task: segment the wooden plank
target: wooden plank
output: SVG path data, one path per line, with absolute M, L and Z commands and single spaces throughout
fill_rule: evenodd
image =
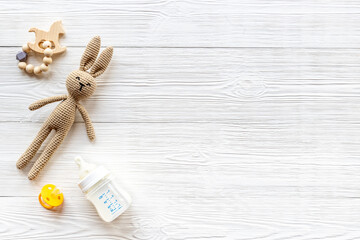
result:
M 116 48 L 113 60 L 108 70 L 99 80 L 99 87 L 93 96 L 84 103 L 93 121 L 98 122 L 191 122 L 214 121 L 242 121 L 242 123 L 260 123 L 264 122 L 294 124 L 300 121 L 338 121 L 359 122 L 360 116 L 355 110 L 360 103 L 358 96 L 360 68 L 360 56 L 355 49 L 334 50 L 295 49 L 160 49 Z M 28 76 L 17 68 L 15 57 L 16 48 L 0 48 L 0 64 L 3 68 L 0 86 L 0 97 L 2 104 L 0 121 L 43 122 L 54 108 L 55 103 L 33 112 L 27 109 L 28 105 L 37 100 L 48 96 L 64 94 L 66 75 L 78 66 L 83 48 L 71 48 L 66 56 L 55 59 L 50 72 L 38 78 Z M 341 119 L 333 118 L 333 114 L 342 115 Z M 76 121 L 82 121 L 79 115 Z
M 84 158 L 101 163 L 119 173 L 120 177 L 124 177 L 125 183 L 134 181 L 135 186 L 146 185 L 150 181 L 156 186 L 161 186 L 166 181 L 180 187 L 193 185 L 195 180 L 212 185 L 214 189 L 231 191 L 243 186 L 264 187 L 293 187 L 299 184 L 303 187 L 358 189 L 357 160 L 360 153 L 355 143 L 360 140 L 357 124 L 340 123 L 336 124 L 316 123 L 308 123 L 297 125 L 274 125 L 270 123 L 259 125 L 220 123 L 110 123 L 95 123 L 97 138 L 95 143 L 91 143 L 87 138 L 84 125 L 80 123 L 75 124 L 69 135 L 38 180 L 38 184 L 45 184 L 44 180 L 58 182 L 76 190 L 77 168 L 72 159 L 78 154 L 83 155 Z M 0 153 L 4 164 L 0 175 L 4 181 L 9 178 L 14 180 L 11 185 L 2 186 L 2 195 L 15 197 L 19 190 L 14 184 L 27 185 L 22 192 L 23 196 L 29 196 L 40 185 L 30 184 L 25 176 L 31 165 L 24 171 L 17 170 L 14 163 L 35 136 L 41 125 L 37 123 L 0 123 L 2 145 Z M 65 171 L 69 175 L 67 178 L 62 177 Z
M 5 33 L 0 36 L 0 46 L 19 46 L 34 38 L 33 34 L 26 31 L 31 27 L 36 26 L 47 29 L 52 22 L 59 19 L 63 20 L 67 35 L 62 44 L 66 46 L 84 46 L 86 41 L 95 35 L 101 35 L 104 39 L 104 44 L 111 44 L 115 46 L 168 47 L 293 47 L 342 48 L 346 47 L 359 48 L 360 38 L 358 23 L 360 19 L 360 5 L 358 1 L 350 0 L 343 1 L 339 0 L 333 1 L 329 0 L 315 1 L 308 0 L 290 1 L 243 0 L 219 1 L 214 0 L 181 2 L 177 1 L 152 1 L 148 0 L 132 1 L 110 1 L 100 2 L 93 0 L 89 0 L 84 3 L 80 1 L 49 1 L 45 4 L 41 1 L 13 1 L 9 4 L 2 4 L 0 11 L 0 29 L 4 29 Z

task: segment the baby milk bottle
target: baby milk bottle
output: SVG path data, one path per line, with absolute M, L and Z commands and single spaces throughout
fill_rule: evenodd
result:
M 79 155 L 75 160 L 79 167 L 79 172 L 80 182 L 77 184 L 86 196 L 88 200 L 90 200 L 95 207 L 98 213 L 103 220 L 107 222 L 111 222 L 112 221 L 119 216 L 130 206 L 131 202 L 131 198 L 128 193 L 119 187 L 114 180 L 114 176 L 112 175 L 110 171 L 103 166 L 97 166 L 93 164 L 85 162 Z

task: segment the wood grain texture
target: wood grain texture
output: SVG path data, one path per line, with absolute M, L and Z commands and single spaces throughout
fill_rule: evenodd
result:
M 67 0 L 59 2 L 55 0 L 41 1 L 34 1 L 30 4 L 26 1 L 9 1 L 2 0 L 0 11 L 0 28 L 7 37 L 0 38 L 0 45 L 9 46 L 20 46 L 34 36 L 26 32 L 29 27 L 36 26 L 43 29 L 47 29 L 51 22 L 62 18 L 66 34 L 61 43 L 65 46 L 84 46 L 90 37 L 99 34 L 103 39 L 107 39 L 115 46 L 158 47 L 291 47 L 341 48 L 348 47 L 358 48 L 360 41 L 360 32 L 357 25 L 360 20 L 360 3 L 355 0 L 323 0 L 319 1 L 305 0 L 294 1 L 286 0 L 229 0 L 221 1 L 211 0 L 189 1 L 137 0 L 117 1 L 107 0 L 100 3 L 96 0 L 78 1 Z
M 27 239 L 31 233 L 44 237 L 70 235 L 75 239 L 96 236 L 113 239 L 117 236 L 130 239 L 157 238 L 171 239 L 202 238 L 272 238 L 277 235 L 290 238 L 300 235 L 305 239 L 316 237 L 327 239 L 336 234 L 347 240 L 347 232 L 358 228 L 360 224 L 355 210 L 360 207 L 357 194 L 360 190 L 357 158 L 360 152 L 346 142 L 358 142 L 358 131 L 344 125 L 339 126 L 337 131 L 324 124 L 306 125 L 300 134 L 294 134 L 292 127 L 274 129 L 263 127 L 247 129 L 237 124 L 217 123 L 138 123 L 94 124 L 99 136 L 95 144 L 88 142 L 83 123 L 77 123 L 53 159 L 35 182 L 29 182 L 26 178 L 26 171 L 19 171 L 14 166 L 14 161 L 32 138 L 41 123 L 1 123 L 0 128 L 6 137 L 14 133 L 14 128 L 23 133 L 22 137 L 8 138 L 4 143 L 2 153 L 8 157 L 3 160 L 0 182 L 12 183 L 2 186 L 0 201 L 4 202 L 1 221 L 6 222 L 6 236 L 13 236 L 20 217 L 28 220 L 27 227 L 17 234 L 22 239 Z M 134 199 L 133 207 L 118 221 L 110 225 L 103 224 L 91 206 L 84 198 L 77 187 L 77 172 L 73 158 L 78 153 L 87 159 L 111 168 L 130 191 Z M 35 202 L 38 191 L 48 181 L 63 187 L 66 200 L 63 212 L 56 214 L 45 210 Z M 97 225 L 97 229 L 86 231 L 89 225 Z M 60 229 L 50 233 L 47 228 Z M 26 211 L 18 208 L 21 203 Z M 63 177 L 65 171 L 68 177 Z
M 110 68 L 98 81 L 99 85 L 94 95 L 84 103 L 93 121 L 98 122 L 199 122 L 239 120 L 243 123 L 274 123 L 295 124 L 301 122 L 328 121 L 359 121 L 360 117 L 354 109 L 360 103 L 360 99 L 357 95 L 360 86 L 356 76 L 360 71 L 360 56 L 355 49 L 327 50 L 305 49 L 192 49 L 160 49 L 116 48 Z M 33 112 L 27 109 L 31 103 L 48 96 L 66 94 L 65 85 L 66 75 L 77 68 L 83 49 L 74 47 L 62 58 L 56 59 L 50 72 L 37 79 L 29 79 L 17 69 L 16 61 L 7 61 L 17 49 L 12 48 L 6 49 L 2 48 L 0 54 L 7 57 L 0 60 L 0 65 L 5 66 L 2 79 L 0 97 L 3 104 L 2 121 L 32 121 L 43 122 L 57 104 L 50 105 Z M 341 114 L 341 119 L 333 118 L 333 114 Z M 78 115 L 77 121 L 82 121 Z
M 0 67 L 0 141 L 0 239 L 75 239 L 254 239 L 275 240 L 336 239 L 347 240 L 360 238 L 359 164 L 360 120 L 359 104 L 360 74 L 360 2 L 353 0 L 271 0 L 214 0 L 182 1 L 173 0 L 75 1 L 0 1 Z M 95 95 L 83 103 L 93 120 L 97 140 L 89 143 L 83 121 L 79 115 L 69 135 L 36 181 L 28 181 L 26 175 L 31 166 L 19 171 L 14 163 L 35 136 L 42 123 L 57 105 L 51 104 L 33 112 L 26 109 L 32 102 L 45 97 L 64 94 L 66 75 L 78 67 L 85 45 L 93 35 L 101 35 L 103 46 L 114 45 L 114 57 L 108 70 L 99 80 Z M 77 187 L 77 167 L 73 160 L 76 155 L 111 169 L 133 198 L 133 206 L 113 223 L 104 223 Z M 33 39 L 33 34 L 26 31 L 33 26 L 46 30 L 54 20 L 62 20 L 66 33 L 60 44 L 68 47 L 67 53 L 55 57 L 50 71 L 38 77 L 30 77 L 17 69 L 15 55 L 24 43 Z M 49 182 L 64 189 L 65 206 L 58 212 L 44 210 L 36 200 L 41 188 Z M 32 57 L 32 61 L 41 63 L 41 57 Z

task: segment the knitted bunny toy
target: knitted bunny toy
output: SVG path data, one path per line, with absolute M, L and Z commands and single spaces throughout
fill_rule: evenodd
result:
M 44 141 L 52 130 L 55 130 L 55 134 L 29 172 L 28 177 L 31 180 L 37 177 L 39 173 L 60 145 L 68 133 L 74 122 L 75 118 L 76 109 L 78 109 L 84 120 L 88 137 L 92 141 L 96 138 L 93 127 L 87 111 L 79 102 L 79 100 L 85 99 L 91 96 L 94 92 L 96 88 L 96 83 L 95 78 L 101 75 L 107 67 L 112 57 L 113 51 L 113 47 L 108 47 L 101 53 L 99 58 L 97 58 L 101 45 L 100 37 L 96 36 L 89 42 L 81 59 L 79 70 L 75 70 L 69 74 L 66 81 L 66 85 L 68 93 L 67 95 L 54 96 L 37 101 L 28 107 L 32 111 L 40 108 L 47 104 L 58 101 L 62 101 L 51 114 L 41 128 L 36 137 L 17 162 L 16 166 L 20 169 L 24 167 L 35 155 Z M 90 72 L 86 71 L 91 68 Z

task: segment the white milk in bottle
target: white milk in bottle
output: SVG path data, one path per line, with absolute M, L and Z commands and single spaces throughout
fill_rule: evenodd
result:
M 128 193 L 124 190 L 114 181 L 114 177 L 109 170 L 102 166 L 97 166 L 93 164 L 85 162 L 79 155 L 75 160 L 79 167 L 79 172 L 80 182 L 77 184 L 86 196 L 88 200 L 90 200 L 95 207 L 98 213 L 103 220 L 107 222 L 111 222 L 112 221 L 119 216 L 130 206 L 131 202 L 131 198 Z

